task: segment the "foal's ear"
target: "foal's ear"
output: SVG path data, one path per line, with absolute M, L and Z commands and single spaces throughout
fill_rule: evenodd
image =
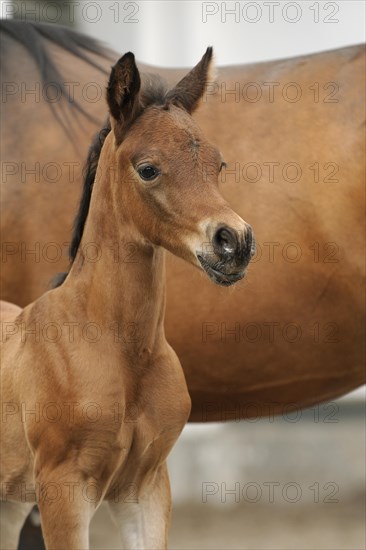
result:
M 111 116 L 118 123 L 124 126 L 130 123 L 137 115 L 140 109 L 139 98 L 139 93 L 141 82 L 139 72 L 135 62 L 134 53 L 128 52 L 114 65 L 111 72 L 107 89 L 107 100 Z
M 185 109 L 188 113 L 192 113 L 196 109 L 205 89 L 210 76 L 210 72 L 212 63 L 213 49 L 212 47 L 208 47 L 204 55 L 198 64 L 167 94 L 166 99 L 167 104 L 171 103 L 177 106 Z

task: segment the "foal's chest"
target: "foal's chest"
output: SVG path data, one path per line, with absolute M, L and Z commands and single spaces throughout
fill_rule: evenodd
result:
M 124 449 L 124 456 L 114 475 L 107 498 L 114 498 L 116 494 L 131 495 L 134 491 L 138 492 L 141 486 L 154 476 L 160 465 L 164 462 L 188 419 L 191 403 L 181 366 L 174 353 L 159 356 L 159 360 L 139 380 L 138 388 L 133 395 L 127 393 L 123 420 L 121 424 L 121 429 L 118 436 L 120 449 Z

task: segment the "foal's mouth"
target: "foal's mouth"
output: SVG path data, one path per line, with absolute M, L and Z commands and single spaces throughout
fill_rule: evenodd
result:
M 226 273 L 220 270 L 218 265 L 212 265 L 201 255 L 197 254 L 197 257 L 201 264 L 204 270 L 212 281 L 217 284 L 223 286 L 229 286 L 233 284 L 242 279 L 245 275 L 246 270 L 241 271 L 236 273 Z

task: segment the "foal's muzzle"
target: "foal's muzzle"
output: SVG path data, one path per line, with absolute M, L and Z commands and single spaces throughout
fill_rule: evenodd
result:
M 197 253 L 197 257 L 203 268 L 211 279 L 217 284 L 225 286 L 229 286 L 243 278 L 250 260 L 255 255 L 255 241 L 251 226 L 246 224 L 244 230 L 240 232 L 226 225 L 222 225 L 216 228 L 211 239 L 211 250 L 208 252 Z

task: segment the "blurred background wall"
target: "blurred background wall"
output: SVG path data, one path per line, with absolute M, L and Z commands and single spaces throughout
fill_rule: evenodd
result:
M 365 35 L 365 3 L 361 0 L 320 1 L 306 0 L 295 1 L 279 0 L 236 1 L 160 0 L 129 1 L 113 0 L 90 1 L 86 0 L 1 0 L 2 17 L 11 15 L 28 20 L 43 20 L 50 23 L 66 24 L 102 40 L 121 53 L 131 49 L 142 62 L 163 66 L 190 66 L 197 60 L 209 44 L 214 46 L 218 64 L 235 64 L 287 57 L 363 42 Z
M 296 414 L 269 419 L 191 426 L 185 429 L 169 460 L 174 504 L 171 547 L 178 549 L 299 549 L 365 549 L 365 419 L 364 388 L 349 396 Z M 198 60 L 208 44 L 214 46 L 218 65 L 237 64 L 294 56 L 363 42 L 365 37 L 365 4 L 362 0 L 318 1 L 247 1 L 236 2 L 175 0 L 155 1 L 81 0 L 73 2 L 61 0 L 0 0 L 1 16 L 69 25 L 82 32 L 100 39 L 120 53 L 132 49 L 140 61 L 159 66 L 190 66 Z M 118 548 L 116 533 L 103 506 L 92 523 L 92 548 Z

